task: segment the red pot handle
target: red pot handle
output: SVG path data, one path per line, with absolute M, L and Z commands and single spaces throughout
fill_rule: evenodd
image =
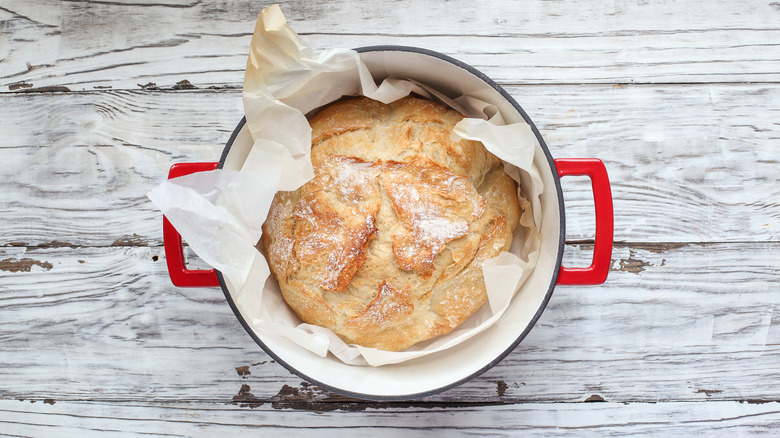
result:
M 583 285 L 591 285 L 605 283 L 611 263 L 614 227 L 612 194 L 609 181 L 605 166 L 601 160 L 590 158 L 574 158 L 572 159 L 556 159 L 555 163 L 559 177 L 570 175 L 586 175 L 591 179 L 595 208 L 596 224 L 595 241 L 592 264 L 586 268 L 569 268 L 561 267 L 556 284 Z
M 173 284 L 179 287 L 208 287 L 219 286 L 218 278 L 214 269 L 208 270 L 190 270 L 186 268 L 181 236 L 167 219 L 163 215 L 163 236 L 164 246 L 169 275 Z M 207 163 L 178 163 L 171 166 L 168 177 L 170 179 L 198 172 L 213 170 L 217 168 L 218 163 L 209 162 Z

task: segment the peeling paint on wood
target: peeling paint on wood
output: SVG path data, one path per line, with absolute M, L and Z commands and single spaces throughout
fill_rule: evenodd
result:
M 12 258 L 0 260 L 0 270 L 11 272 L 31 272 L 33 266 L 37 266 L 47 271 L 52 269 L 53 265 L 47 261 L 43 261 L 27 258 L 18 259 Z
M 698 394 L 704 393 L 707 397 L 714 395 L 712 394 L 718 394 L 724 392 L 721 390 L 704 389 L 700 389 L 695 392 Z
M 331 393 L 325 390 L 305 382 L 301 382 L 299 386 L 295 386 L 284 385 L 275 396 L 271 398 L 271 405 L 273 409 L 286 411 L 289 410 L 305 410 L 315 412 L 330 412 L 335 411 L 356 412 L 365 411 L 369 406 L 380 407 L 393 405 L 380 402 L 367 402 Z
M 634 254 L 630 250 L 630 254 L 629 258 L 624 259 L 620 259 L 619 266 L 618 270 L 629 272 L 634 274 L 638 274 L 646 269 L 644 268 L 651 265 L 650 263 L 634 258 Z
M 72 91 L 68 87 L 60 85 L 52 85 L 48 86 L 28 88 L 24 88 L 18 91 L 20 93 L 66 93 Z
M 263 405 L 265 402 L 257 398 L 250 392 L 251 388 L 248 384 L 242 384 L 238 392 L 233 398 L 233 402 L 241 407 L 248 407 L 253 409 Z
M 193 85 L 186 79 L 176 83 L 172 88 L 175 90 L 189 90 L 196 89 L 198 88 Z
M 114 241 L 110 246 L 144 246 L 146 243 L 142 237 L 134 233 L 133 235 L 129 236 L 125 236 L 121 238 Z
M 496 385 L 496 389 L 498 397 L 503 397 L 505 394 L 508 387 L 507 383 L 505 381 L 501 380 L 497 380 L 498 381 L 495 381 Z
M 20 89 L 28 89 L 33 87 L 33 84 L 24 82 L 20 82 L 18 83 L 9 84 L 8 86 L 9 91 L 14 91 Z

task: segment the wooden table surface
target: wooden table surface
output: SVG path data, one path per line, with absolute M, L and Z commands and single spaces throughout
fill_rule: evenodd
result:
M 473 65 L 504 86 L 536 122 L 554 157 L 597 157 L 604 161 L 611 178 L 615 209 L 615 242 L 609 279 L 601 286 L 559 286 L 532 333 L 501 363 L 477 378 L 441 394 L 407 402 L 368 403 L 339 396 L 302 381 L 267 356 L 242 329 L 218 288 L 179 289 L 169 282 L 162 248 L 161 217 L 145 195 L 164 178 L 172 162 L 215 161 L 242 114 L 241 83 L 254 21 L 266 2 L 170 0 L 0 0 L 0 417 L 0 436 L 82 436 L 94 433 L 217 436 L 253 431 L 293 437 L 301 434 L 383 436 L 436 432 L 479 436 L 523 433 L 534 436 L 702 433 L 706 436 L 770 434 L 780 428 L 780 4 L 771 0 L 715 1 L 415 1 L 293 1 L 280 4 L 292 27 L 316 50 L 383 44 L 416 46 L 436 50 Z M 586 177 L 564 179 L 567 226 L 566 264 L 585 264 L 593 247 L 593 207 Z

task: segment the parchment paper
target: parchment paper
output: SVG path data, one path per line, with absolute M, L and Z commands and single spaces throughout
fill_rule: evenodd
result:
M 530 274 L 537 261 L 541 238 L 538 231 L 542 219 L 539 197 L 544 187 L 533 161 L 537 140 L 527 123 L 506 124 L 495 106 L 470 96 L 446 96 L 427 86 L 405 78 L 391 77 L 377 85 L 355 51 L 340 48 L 317 55 L 287 24 L 279 7 L 274 5 L 261 12 L 252 39 L 245 77 L 243 96 L 246 119 L 254 143 L 241 171 L 221 170 L 199 173 L 165 181 L 150 192 L 149 197 L 166 216 L 199 257 L 222 273 L 234 287 L 233 298 L 243 317 L 257 333 L 283 336 L 323 358 L 329 352 L 347 364 L 377 366 L 401 362 L 452 347 L 486 329 L 502 316 L 515 293 Z M 484 262 L 483 270 L 489 302 L 451 333 L 420 343 L 401 352 L 392 352 L 346 344 L 328 329 L 302 323 L 283 300 L 265 258 L 255 247 L 274 195 L 279 190 L 295 190 L 313 177 L 310 155 L 311 133 L 305 114 L 346 95 L 363 95 L 388 104 L 412 92 L 443 102 L 468 116 L 454 128 L 453 139 L 480 140 L 487 149 L 504 161 L 507 172 L 518 182 L 526 205 L 510 251 Z

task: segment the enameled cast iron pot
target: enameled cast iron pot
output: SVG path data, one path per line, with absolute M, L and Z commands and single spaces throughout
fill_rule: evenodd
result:
M 180 236 L 168 221 L 164 218 L 164 242 L 170 277 L 175 285 L 183 287 L 221 286 L 234 313 L 252 338 L 279 363 L 295 374 L 323 388 L 352 397 L 373 400 L 401 400 L 421 397 L 449 389 L 481 374 L 499 362 L 521 342 L 541 315 L 557 284 L 600 284 L 606 280 L 611 256 L 613 232 L 612 196 L 605 167 L 599 159 L 553 159 L 536 127 L 519 105 L 504 89 L 472 67 L 442 54 L 418 48 L 395 46 L 374 46 L 357 49 L 377 82 L 390 75 L 412 78 L 447 94 L 474 96 L 494 104 L 509 124 L 525 120 L 531 127 L 539 143 L 534 159 L 546 186 L 541 198 L 543 218 L 540 231 L 542 235 L 541 254 L 535 270 L 514 297 L 509 308 L 496 324 L 478 335 L 449 350 L 398 364 L 375 367 L 348 366 L 330 355 L 322 358 L 285 339 L 274 338 L 252 329 L 239 311 L 233 298 L 232 286 L 219 272 L 187 270 L 185 265 Z M 596 231 L 593 261 L 588 268 L 565 268 L 561 266 L 564 246 L 565 226 L 564 206 L 560 178 L 566 175 L 588 175 L 592 182 L 596 215 Z M 169 178 L 216 168 L 239 170 L 253 143 L 243 118 L 230 138 L 218 163 L 196 163 L 176 164 L 171 169 Z

